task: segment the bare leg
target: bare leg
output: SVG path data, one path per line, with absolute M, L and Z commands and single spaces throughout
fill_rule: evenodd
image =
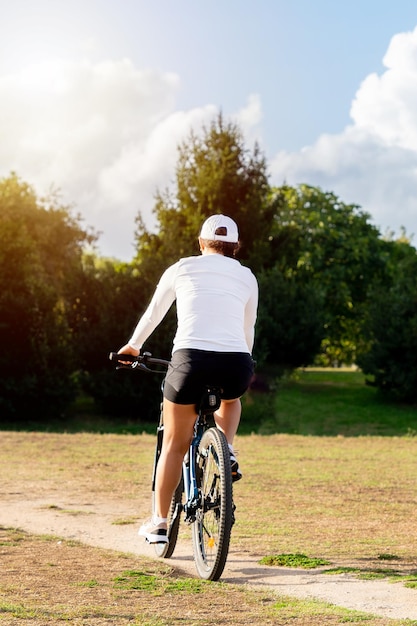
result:
M 161 453 L 157 466 L 155 486 L 155 509 L 154 514 L 162 518 L 167 517 L 173 494 L 180 479 L 183 459 L 191 442 L 196 415 L 195 405 L 183 405 L 175 404 L 164 398 L 163 408 L 164 430 L 163 441 Z
M 235 436 L 240 422 L 241 412 L 241 403 L 240 398 L 230 400 L 222 400 L 219 408 L 215 413 L 215 419 L 217 427 L 224 433 L 229 444 L 233 444 L 234 436 Z

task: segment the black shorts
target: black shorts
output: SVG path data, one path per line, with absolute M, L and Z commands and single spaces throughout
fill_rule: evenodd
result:
M 251 355 L 247 353 L 237 353 L 208 351 L 192 349 L 181 349 L 174 352 L 169 366 L 164 385 L 164 397 L 177 404 L 198 404 L 207 386 L 220 387 L 222 399 L 234 399 L 242 396 L 249 386 L 254 372 L 254 365 Z

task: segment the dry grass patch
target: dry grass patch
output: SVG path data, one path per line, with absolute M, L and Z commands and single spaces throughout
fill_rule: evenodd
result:
M 415 479 L 417 468 L 417 438 L 362 437 L 353 438 L 335 437 L 308 437 L 284 435 L 261 436 L 238 437 L 238 446 L 244 478 L 236 487 L 237 519 L 234 540 L 243 548 L 253 553 L 258 551 L 259 545 L 265 554 L 284 553 L 300 553 L 322 558 L 360 563 L 364 559 L 375 559 L 379 554 L 390 553 L 417 567 L 415 547 L 415 529 L 417 525 L 417 485 Z
M 33 537 L 17 530 L 0 529 L 0 555 L 2 567 L 0 610 L 0 622 L 8 626 L 24 622 L 31 626 L 45 626 L 63 623 L 86 626 L 120 626 L 124 625 L 169 626 L 185 623 L 189 626 L 217 626 L 259 624 L 279 626 L 290 623 L 294 626 L 334 626 L 345 623 L 384 626 L 405 623 L 401 621 L 375 618 L 322 603 L 281 598 L 266 591 L 252 591 L 244 587 L 204 581 L 183 576 L 163 563 L 94 548 L 52 537 Z

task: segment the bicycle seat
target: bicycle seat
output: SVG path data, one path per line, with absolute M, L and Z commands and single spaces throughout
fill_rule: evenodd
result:
M 214 387 L 207 387 L 207 388 L 202 397 L 200 402 L 199 409 L 200 413 L 204 415 L 212 413 L 219 408 L 221 400 L 221 389 Z

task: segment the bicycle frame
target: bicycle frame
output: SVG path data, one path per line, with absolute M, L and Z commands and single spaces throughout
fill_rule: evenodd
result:
M 202 399 L 202 405 L 201 405 L 194 425 L 193 438 L 184 459 L 182 467 L 182 471 L 185 499 L 184 505 L 177 504 L 174 514 L 175 519 L 183 509 L 185 516 L 185 522 L 190 523 L 194 522 L 196 518 L 196 512 L 200 503 L 200 494 L 197 479 L 197 469 L 196 465 L 197 451 L 204 432 L 208 428 L 215 425 L 213 412 L 220 406 L 220 390 L 216 388 L 210 388 L 208 387 Z M 163 431 L 164 429 L 163 422 L 162 407 L 161 410 L 161 419 L 157 431 L 157 453 L 155 456 L 152 481 L 152 489 L 154 492 L 155 486 L 156 469 L 162 444 Z M 204 407 L 204 400 L 208 398 L 209 407 Z
M 199 504 L 199 492 L 196 474 L 197 470 L 196 465 L 197 450 L 204 431 L 208 426 L 208 415 L 203 415 L 199 414 L 194 427 L 194 435 L 189 450 L 186 455 L 183 464 L 184 491 L 185 493 L 185 503 L 183 508 L 185 513 L 185 522 L 190 523 L 195 522 L 196 511 Z

